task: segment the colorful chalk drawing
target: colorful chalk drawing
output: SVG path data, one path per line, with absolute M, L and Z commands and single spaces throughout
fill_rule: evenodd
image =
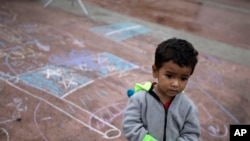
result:
M 31 39 L 30 36 L 17 29 L 12 28 L 5 25 L 0 25 L 0 39 L 3 43 L 3 40 L 6 44 L 8 43 L 21 44 L 27 40 Z
M 24 82 L 26 84 L 36 88 L 47 92 L 57 96 L 60 97 L 64 95 L 66 93 L 72 91 L 78 87 L 86 84 L 92 81 L 92 80 L 87 77 L 78 74 L 73 72 L 71 69 L 64 67 L 49 65 L 38 70 L 31 72 L 26 73 L 19 76 L 20 80 Z
M 37 47 L 42 49 L 43 50 L 48 51 L 50 47 L 51 48 L 48 44 L 48 43 L 55 42 L 60 46 L 65 47 L 65 45 L 68 45 L 76 47 L 84 48 L 85 46 L 85 44 L 83 40 L 82 39 L 78 39 L 73 35 L 67 32 L 62 31 L 58 29 L 48 25 L 40 25 L 36 23 L 24 23 L 18 25 L 18 30 L 24 31 L 28 37 L 29 37 L 25 43 L 25 44 L 30 43 L 32 43 L 36 45 Z
M 117 72 L 119 73 L 128 71 L 134 69 L 139 68 L 138 66 L 123 59 L 112 54 L 106 52 L 94 54 L 94 53 L 87 51 L 79 51 L 73 50 L 75 51 L 71 51 L 68 55 L 50 55 L 49 60 L 52 64 L 61 65 L 68 67 L 75 67 L 73 68 L 83 71 L 81 72 L 91 71 L 97 73 L 97 75 L 101 77 L 105 77 L 109 75 L 110 74 Z M 95 79 L 97 78 L 92 78 Z
M 141 25 L 134 23 L 128 22 L 124 22 L 126 23 L 118 23 L 106 26 L 97 27 L 91 28 L 91 32 L 92 31 L 96 33 L 104 36 L 112 40 L 120 42 L 129 38 L 137 36 L 141 34 L 144 34 L 150 32 L 150 30 L 149 29 L 144 27 Z
M 11 75 L 15 76 L 19 74 L 24 73 L 31 70 L 38 68 L 45 65 L 44 63 L 38 61 L 38 59 L 42 58 L 44 54 L 39 52 L 40 53 L 35 52 L 34 50 L 34 46 L 17 46 L 9 49 L 3 52 L 1 50 L 0 54 L 2 54 L 0 57 L 4 58 L 5 64 L 10 71 L 11 72 L 6 72 L 4 73 L 8 73 Z
M 6 80 L 2 80 L 10 86 L 26 95 L 36 99 L 40 101 L 36 107 L 34 113 L 34 122 L 39 133 L 43 138 L 44 140 L 48 139 L 43 135 L 45 135 L 42 131 L 37 123 L 37 112 L 40 106 L 40 102 L 42 102 L 49 105 L 50 106 L 66 116 L 70 117 L 71 119 L 75 121 L 81 125 L 86 127 L 90 129 L 90 130 L 99 134 L 104 138 L 107 139 L 113 139 L 117 138 L 121 136 L 121 132 L 118 128 L 107 122 L 95 115 L 91 112 L 84 109 L 72 102 L 62 98 L 60 98 L 61 102 L 65 104 L 65 105 L 69 105 L 71 107 L 70 111 L 65 108 L 60 107 L 57 103 L 50 101 L 50 99 L 44 99 L 43 97 L 35 96 L 37 95 L 31 93 L 28 91 L 21 88 Z M 103 129 L 96 129 L 96 128 L 89 125 L 88 123 L 90 118 L 99 122 L 107 128 Z M 74 109 L 78 110 L 79 115 L 77 114 L 71 113 L 72 109 Z M 4 132 L 9 139 L 8 133 L 7 130 L 6 132 Z M 59 99 L 59 97 L 52 95 L 53 96 L 58 99 Z M 45 117 L 48 118 L 50 117 Z M 3 130 L 5 129 L 0 129 Z M 1 81 L 1 77 L 0 79 Z M 1 125 L 1 121 L 0 123 Z

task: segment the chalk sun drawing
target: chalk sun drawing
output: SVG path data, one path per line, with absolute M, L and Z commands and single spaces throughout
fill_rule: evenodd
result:
M 9 69 L 11 74 L 16 75 L 32 70 L 40 66 L 43 66 L 44 64 L 38 61 L 34 61 L 37 60 L 39 58 L 41 58 L 41 54 L 36 54 L 32 47 L 29 47 L 17 46 L 12 48 L 11 49 L 9 52 L 5 52 L 5 63 L 8 68 Z M 22 64 L 21 66 L 19 65 Z

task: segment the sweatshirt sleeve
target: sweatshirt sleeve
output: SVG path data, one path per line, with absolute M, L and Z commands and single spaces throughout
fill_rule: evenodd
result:
M 148 132 L 143 126 L 143 124 L 141 120 L 141 114 L 140 116 L 141 110 L 141 104 L 139 100 L 134 96 L 132 96 L 129 100 L 124 112 L 122 125 L 123 127 L 123 131 L 125 135 L 128 140 L 129 141 L 142 141 L 144 137 Z
M 191 107 L 189 110 L 188 114 L 184 123 L 183 129 L 181 130 L 180 135 L 177 139 L 176 141 L 198 141 L 200 134 L 200 126 L 198 114 L 198 111 L 196 107 Z

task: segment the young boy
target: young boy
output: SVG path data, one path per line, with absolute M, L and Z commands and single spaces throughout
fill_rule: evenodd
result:
M 182 39 L 174 38 L 167 40 L 158 45 L 155 52 L 155 61 L 152 67 L 153 77 L 157 79 L 157 83 L 141 85 L 138 84 L 135 88 L 137 89 L 135 93 L 130 98 L 124 113 L 123 122 L 123 131 L 126 137 L 130 141 L 197 141 L 200 135 L 200 127 L 197 108 L 191 100 L 183 92 L 183 91 L 187 84 L 188 80 L 192 74 L 198 61 L 198 53 L 191 43 Z

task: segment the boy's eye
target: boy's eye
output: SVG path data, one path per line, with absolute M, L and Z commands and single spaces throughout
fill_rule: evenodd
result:
M 168 78 L 172 78 L 173 76 L 170 74 L 166 74 L 167 79 Z
M 187 81 L 189 79 L 185 77 L 184 77 L 180 79 L 183 81 Z

